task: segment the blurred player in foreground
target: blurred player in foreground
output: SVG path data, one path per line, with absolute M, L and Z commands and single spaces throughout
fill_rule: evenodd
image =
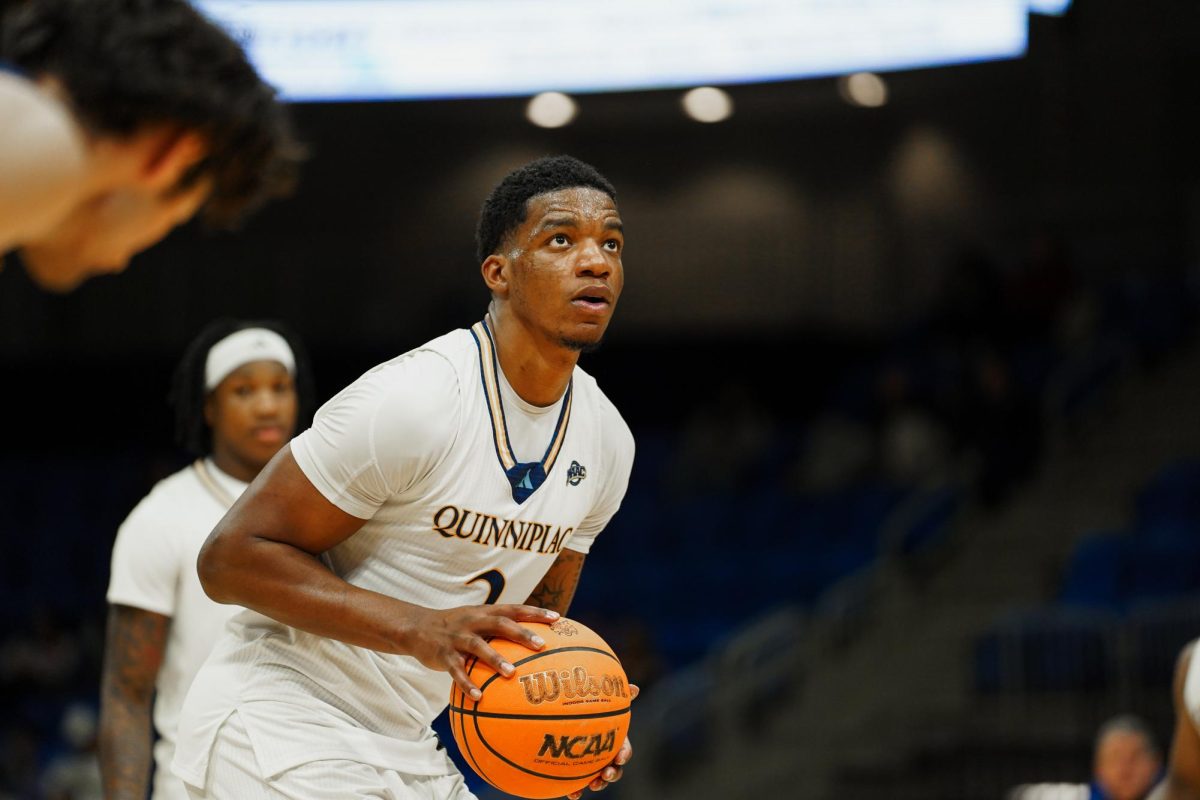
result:
M 235 607 L 214 603 L 204 594 L 196 574 L 195 559 L 207 535 L 263 467 L 293 435 L 298 421 L 310 411 L 311 395 L 308 362 L 296 338 L 276 324 L 222 321 L 210 324 L 189 346 L 176 371 L 171 394 L 179 443 L 199 458 L 193 464 L 158 483 L 121 526 L 113 551 L 102 697 L 100 752 L 106 799 L 111 800 L 145 800 L 150 779 L 152 720 L 159 739 L 154 746 L 153 800 L 186 800 L 185 785 L 170 773 L 178 716 L 187 688 Z
M 249 608 L 234 618 L 194 682 L 183 707 L 174 766 L 193 798 L 413 798 L 458 800 L 473 797 L 429 726 L 448 703 L 452 681 L 474 697 L 480 696 L 463 669 L 468 658 L 481 658 L 505 675 L 514 671 L 486 641 L 497 635 L 537 650 L 545 644 L 519 622 L 550 622 L 567 612 L 591 543 L 616 511 L 627 487 L 635 445 L 626 423 L 595 382 L 576 365 L 581 352 L 600 344 L 623 286 L 623 234 L 612 185 L 593 168 L 567 156 L 534 161 L 501 180 L 483 206 L 477 236 L 482 275 L 492 297 L 486 318 L 467 330 L 455 330 L 371 370 L 323 406 L 311 427 L 278 454 L 207 540 L 198 563 L 203 588 L 216 600 Z M 632 751 L 627 740 L 591 787 L 617 780 Z
M 1166 778 L 1149 796 L 1150 800 L 1200 800 L 1200 734 L 1197 729 L 1200 719 L 1200 660 L 1195 659 L 1196 641 L 1192 641 L 1183 649 L 1177 662 L 1173 686 L 1173 690 L 1176 724 L 1168 760 Z
M 0 256 L 17 249 L 32 280 L 47 290 L 69 291 L 94 274 L 122 272 L 132 256 L 154 244 L 199 211 L 212 225 L 231 226 L 268 198 L 290 191 L 301 153 L 284 108 L 248 62 L 240 46 L 183 0 L 27 0 L 9 6 L 0 26 Z

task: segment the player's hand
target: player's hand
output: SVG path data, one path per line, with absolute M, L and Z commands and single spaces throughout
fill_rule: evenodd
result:
M 531 631 L 520 626 L 518 622 L 536 622 L 550 624 L 561 617 L 557 612 L 533 606 L 512 604 L 506 605 L 466 606 L 444 610 L 424 609 L 412 626 L 407 637 L 407 652 L 428 668 L 449 673 L 454 681 L 466 694 L 476 700 L 482 695 L 467 675 L 467 659 L 478 658 L 504 676 L 512 675 L 514 668 L 486 640 L 496 637 L 507 639 L 536 651 L 544 647 L 544 641 Z
M 600 774 L 586 787 L 595 793 L 605 789 L 609 783 L 614 783 L 620 779 L 623 773 L 623 766 L 632 758 L 633 750 L 630 740 L 626 737 L 614 760 L 602 770 Z M 630 684 L 631 701 L 637 698 L 640 690 L 636 685 Z M 579 800 L 583 795 L 583 789 L 566 796 L 569 800 Z

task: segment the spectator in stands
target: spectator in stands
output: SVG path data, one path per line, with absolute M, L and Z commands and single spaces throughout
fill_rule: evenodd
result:
M 941 476 L 949 465 L 949 435 L 941 421 L 915 397 L 909 370 L 898 364 L 892 364 L 884 369 L 879 378 L 877 393 L 879 408 L 878 452 L 881 471 L 888 480 L 905 485 L 916 485 Z
M 1163 760 L 1153 735 L 1144 721 L 1134 715 L 1121 715 L 1111 719 L 1102 725 L 1096 737 L 1093 766 L 1093 778 L 1090 800 L 1144 800 L 1161 777 Z
M 968 407 L 969 445 L 975 449 L 980 458 L 979 495 L 984 504 L 993 506 L 1003 502 L 1014 488 L 1033 473 L 1040 458 L 1042 442 L 1041 420 L 1036 402 L 1022 391 L 1013 378 L 1010 366 L 999 353 L 986 349 L 975 356 L 973 366 L 973 384 Z

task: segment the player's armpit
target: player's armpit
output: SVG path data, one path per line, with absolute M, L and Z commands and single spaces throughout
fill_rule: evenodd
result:
M 565 617 L 577 588 L 586 556 L 582 553 L 564 548 L 546 574 L 529 596 L 527 604 L 555 611 Z
M 114 800 L 132 799 L 141 800 L 146 796 L 152 752 L 151 714 L 156 678 L 162 662 L 171 619 L 161 614 L 121 605 L 111 605 L 108 617 L 101 694 L 99 752 L 105 797 Z

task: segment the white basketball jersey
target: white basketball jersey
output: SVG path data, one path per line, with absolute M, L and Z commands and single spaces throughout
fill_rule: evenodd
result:
M 292 442 L 292 453 L 303 472 L 326 498 L 348 513 L 367 520 L 360 530 L 323 556 L 333 572 L 354 585 L 430 608 L 525 601 L 564 547 L 584 552 L 618 507 L 627 485 L 634 444 L 627 426 L 590 376 L 576 367 L 569 388 L 557 405 L 542 409 L 521 402 L 498 369 L 490 332 L 481 322 L 471 330 L 454 331 L 369 372 L 320 409 L 312 428 Z M 175 769 L 188 782 L 202 787 L 212 738 L 231 710 L 239 710 L 267 776 L 317 758 L 345 758 L 417 774 L 445 774 L 454 768 L 437 746 L 427 726 L 447 704 L 452 680 L 447 673 L 429 670 L 410 657 L 384 654 L 299 631 L 252 612 L 239 613 L 197 679 L 185 705 Z
M 170 773 L 180 708 L 193 678 L 221 634 L 228 619 L 239 610 L 236 606 L 215 604 L 203 591 L 195 567 L 197 555 L 207 536 L 248 485 L 222 472 L 209 460 L 201 460 L 159 482 L 129 515 L 119 530 L 112 556 L 107 602 L 146 610 L 172 618 L 157 680 L 152 719 L 159 735 L 154 747 L 153 800 L 187 797 L 183 785 Z
M 1200 730 L 1200 640 L 1196 643 L 1193 643 L 1183 689 L 1183 703 L 1194 725 Z

